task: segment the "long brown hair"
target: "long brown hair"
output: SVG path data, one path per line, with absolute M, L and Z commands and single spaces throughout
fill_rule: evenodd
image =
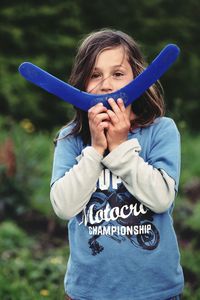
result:
M 79 89 L 84 91 L 93 69 L 97 56 L 106 48 L 113 48 L 121 46 L 125 49 L 128 60 L 132 68 L 134 78 L 140 74 L 145 69 L 146 65 L 145 61 L 142 55 L 138 44 L 127 34 L 121 31 L 109 29 L 103 29 L 98 31 L 90 33 L 81 43 L 74 61 L 74 65 L 69 79 L 69 83 Z M 138 99 L 132 104 L 132 109 L 137 117 L 131 125 L 134 126 L 145 127 L 151 124 L 155 119 L 155 118 L 163 116 L 165 111 L 161 83 L 156 82 Z M 90 144 L 90 138 L 91 140 L 87 113 L 75 107 L 75 115 L 72 121 L 74 125 L 70 135 L 76 135 L 80 134 L 84 144 Z

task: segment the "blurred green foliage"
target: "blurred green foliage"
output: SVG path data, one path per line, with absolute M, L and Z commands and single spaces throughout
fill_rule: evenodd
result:
M 17 214 L 20 215 L 29 210 L 31 205 L 32 209 L 35 209 L 46 215 L 51 215 L 52 210 L 49 201 L 50 177 L 54 147 L 53 142 L 53 138 L 49 133 L 34 132 L 33 124 L 27 119 L 22 120 L 21 124 L 17 124 L 10 118 L 4 118 L 0 117 L 1 134 L 0 137 L 0 144 L 4 144 L 8 137 L 13 141 L 13 151 L 16 158 L 16 172 L 11 176 L 6 176 L 5 171 L 6 168 L 12 158 L 8 156 L 7 161 L 4 165 L 0 163 L 2 167 L 0 171 L 1 187 L 0 191 L 1 198 L 0 211 L 0 215 L 12 216 Z
M 14 223 L 10 221 L 6 221 L 0 224 L 0 270 L 1 268 L 0 277 L 0 299 L 5 300 L 21 300 L 64 299 L 63 282 L 64 272 L 65 274 L 66 262 L 65 257 L 68 257 L 68 248 L 64 246 L 57 249 L 52 248 L 46 249 L 41 249 L 41 246 L 35 238 L 29 237 L 25 231 L 21 229 Z
M 182 159 L 181 166 L 181 176 L 180 181 L 181 187 L 191 180 L 193 178 L 200 178 L 200 141 L 199 134 L 197 135 L 192 134 L 185 130 L 183 130 L 181 136 L 182 145 L 181 148 Z

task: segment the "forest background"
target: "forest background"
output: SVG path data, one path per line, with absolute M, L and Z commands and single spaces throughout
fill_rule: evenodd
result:
M 65 81 L 68 80 L 79 40 L 86 34 L 94 30 L 107 27 L 125 31 L 138 41 L 145 55 L 146 60 L 149 64 L 167 43 L 175 43 L 180 47 L 181 53 L 176 63 L 161 79 L 165 92 L 165 99 L 167 107 L 167 115 L 175 120 L 182 137 L 182 168 L 179 191 L 174 212 L 174 223 L 181 251 L 181 261 L 184 269 L 185 281 L 184 300 L 200 300 L 200 202 L 200 132 L 200 86 L 199 82 L 200 74 L 200 28 L 199 24 L 200 10 L 200 2 L 196 0 L 185 1 L 159 0 L 115 0 L 99 1 L 67 0 L 23 1 L 1 0 L 0 7 L 0 271 L 0 300 L 63 299 L 63 280 L 68 254 L 66 223 L 54 216 L 49 199 L 49 185 L 54 147 L 53 140 L 57 131 L 73 117 L 73 107 L 25 81 L 18 73 L 18 66 L 25 61 L 30 61 Z

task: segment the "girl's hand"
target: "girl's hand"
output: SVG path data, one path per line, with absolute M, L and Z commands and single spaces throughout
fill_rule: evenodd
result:
M 98 104 L 89 109 L 88 114 L 89 124 L 91 136 L 91 144 L 102 156 L 107 147 L 107 141 L 105 133 L 105 131 L 108 127 L 109 123 L 109 117 L 107 113 L 107 108 L 103 106 L 103 104 L 102 103 L 98 103 Z
M 108 101 L 112 109 L 112 110 L 107 109 L 107 114 L 108 114 L 110 118 L 110 122 L 106 134 L 108 146 L 109 151 L 111 151 L 115 148 L 120 144 L 127 140 L 128 134 L 130 127 L 130 117 L 127 112 L 122 99 L 118 99 L 116 104 L 116 102 L 111 97 Z

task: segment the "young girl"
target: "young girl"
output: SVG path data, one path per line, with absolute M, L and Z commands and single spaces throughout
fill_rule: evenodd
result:
M 164 117 L 164 103 L 160 86 L 157 82 L 149 88 L 142 96 L 132 104 L 125 108 L 123 99 L 114 100 L 109 98 L 110 110 L 99 103 L 86 112 L 76 109 L 76 115 L 72 122 L 62 129 L 56 142 L 51 183 L 51 201 L 56 214 L 62 219 L 69 220 L 68 227 L 70 254 L 67 270 L 64 282 L 67 299 L 80 300 L 156 300 L 179 299 L 183 289 L 183 276 L 176 237 L 173 226 L 172 215 L 174 200 L 178 188 L 180 168 L 180 142 L 179 133 L 172 119 Z M 144 70 L 145 63 L 138 46 L 134 40 L 126 34 L 120 31 L 106 29 L 92 33 L 85 38 L 78 51 L 70 79 L 70 83 L 81 90 L 96 94 L 104 94 L 111 93 L 125 86 Z

